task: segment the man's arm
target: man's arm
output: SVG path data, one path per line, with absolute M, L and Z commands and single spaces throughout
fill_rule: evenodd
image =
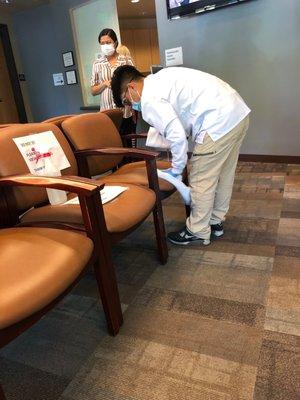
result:
M 152 101 L 142 105 L 142 113 L 145 120 L 165 137 L 170 143 L 170 147 L 172 155 L 172 172 L 175 174 L 181 174 L 187 162 L 188 143 L 185 130 L 176 112 L 170 103 L 164 100 Z
M 181 174 L 187 163 L 188 142 L 187 140 L 185 131 L 178 117 L 170 122 L 166 129 L 164 134 L 166 138 L 171 144 L 170 148 L 172 156 L 172 172 L 175 174 Z

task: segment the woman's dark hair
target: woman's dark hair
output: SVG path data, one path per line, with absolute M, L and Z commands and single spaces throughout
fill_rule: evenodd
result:
M 117 107 L 123 107 L 122 100 L 122 96 L 128 83 L 134 80 L 139 80 L 145 76 L 140 72 L 133 66 L 129 65 L 124 65 L 118 67 L 115 71 L 112 78 L 111 83 L 111 87 L 113 95 L 114 101 Z
M 116 44 L 115 48 L 116 47 L 118 46 L 118 39 L 116 34 L 114 30 L 109 28 L 104 28 L 100 33 L 98 37 L 98 41 L 100 44 L 101 37 L 104 36 L 109 36 Z

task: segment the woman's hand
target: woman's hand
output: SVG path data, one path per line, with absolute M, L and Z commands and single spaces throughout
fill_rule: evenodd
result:
M 111 80 L 104 80 L 99 84 L 91 87 L 91 94 L 94 96 L 98 95 L 104 90 L 111 87 Z
M 108 88 L 112 87 L 111 86 L 111 80 L 104 80 L 103 82 L 103 86 L 104 85 Z

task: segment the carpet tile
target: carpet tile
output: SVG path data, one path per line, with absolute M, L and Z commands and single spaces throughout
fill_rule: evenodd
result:
M 240 162 L 237 168 L 230 211 L 224 224 L 225 237 L 213 241 L 209 247 L 184 247 L 169 245 L 169 259 L 166 265 L 160 265 L 157 256 L 152 217 L 148 218 L 138 229 L 112 249 L 124 316 L 124 324 L 116 338 L 107 334 L 105 321 L 96 283 L 92 271 L 88 273 L 65 300 L 28 331 L 0 351 L 0 379 L 9 400 L 224 400 L 300 400 L 300 360 L 299 353 L 300 331 L 300 165 Z M 185 209 L 177 193 L 162 202 L 167 232 L 182 228 L 185 223 Z

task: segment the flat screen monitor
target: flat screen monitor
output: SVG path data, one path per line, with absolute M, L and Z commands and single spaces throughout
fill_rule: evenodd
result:
M 169 19 L 174 19 L 191 14 L 199 14 L 211 11 L 227 6 L 237 5 L 251 0 L 166 0 L 167 2 L 168 15 Z

